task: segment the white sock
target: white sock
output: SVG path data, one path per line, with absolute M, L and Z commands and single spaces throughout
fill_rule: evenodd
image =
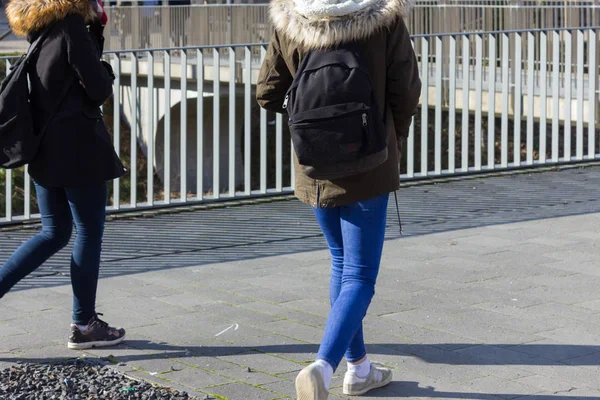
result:
M 353 373 L 358 377 L 362 379 L 366 378 L 369 375 L 371 367 L 371 364 L 367 357 L 365 360 L 359 364 L 353 364 L 347 363 L 348 371 Z
M 78 329 L 82 332 L 84 332 L 88 330 L 88 325 L 79 325 L 75 324 Z
M 330 384 L 334 373 L 333 368 L 329 363 L 324 360 L 319 360 L 315 361 L 315 364 L 319 365 L 321 369 L 324 379 L 325 387 L 328 392 L 329 390 Z

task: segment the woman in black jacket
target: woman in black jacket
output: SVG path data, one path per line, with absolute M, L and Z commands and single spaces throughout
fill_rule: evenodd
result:
M 0 269 L 0 298 L 16 284 L 70 242 L 73 220 L 77 231 L 71 261 L 71 277 L 73 292 L 73 322 L 67 347 L 75 349 L 114 345 L 121 342 L 126 334 L 124 330 L 111 327 L 99 319 L 95 309 L 102 238 L 104 230 L 107 195 L 107 182 L 124 174 L 125 170 L 116 154 L 104 122 L 100 107 L 111 95 L 114 76 L 109 65 L 102 62 L 103 36 L 102 9 L 95 0 L 12 0 L 7 6 L 7 15 L 14 34 L 27 37 L 30 43 L 44 34 L 40 48 L 30 61 L 31 100 L 36 129 L 43 131 L 44 135 L 38 154 L 29 166 L 29 172 L 34 180 L 42 222 L 42 231 L 21 246 Z

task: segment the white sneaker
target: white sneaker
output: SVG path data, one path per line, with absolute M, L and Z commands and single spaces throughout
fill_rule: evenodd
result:
M 388 368 L 376 363 L 371 363 L 371 368 L 369 374 L 366 378 L 359 378 L 355 373 L 348 371 L 345 375 L 343 387 L 343 392 L 345 395 L 356 396 L 362 395 L 371 390 L 383 387 L 389 384 L 392 380 L 392 371 Z
M 296 379 L 296 384 L 297 400 L 328 400 L 328 392 L 325 387 L 324 379 L 321 368 L 318 364 L 313 363 L 300 372 Z

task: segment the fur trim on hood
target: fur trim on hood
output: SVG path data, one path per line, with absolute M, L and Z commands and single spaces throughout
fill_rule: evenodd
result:
M 306 49 L 324 48 L 331 47 L 347 42 L 357 41 L 367 38 L 380 29 L 388 28 L 408 13 L 409 0 L 272 0 L 270 7 L 270 16 L 277 32 Z
M 6 14 L 12 30 L 16 35 L 24 37 L 41 30 L 60 20 L 64 19 L 68 14 L 80 14 L 88 24 L 99 17 L 94 8 L 94 4 L 89 0 L 11 0 L 6 7 Z

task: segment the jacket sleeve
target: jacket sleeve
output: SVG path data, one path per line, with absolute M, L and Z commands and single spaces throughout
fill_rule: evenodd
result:
M 75 15 L 67 17 L 70 19 L 66 25 L 66 41 L 68 61 L 70 65 L 73 69 L 77 78 L 84 88 L 87 95 L 95 104 L 100 105 L 104 103 L 111 95 L 113 91 L 113 78 L 100 60 L 99 45 L 95 43 L 90 33 L 87 29 L 82 17 Z
M 393 115 L 396 133 L 398 140 L 404 139 L 408 137 L 410 125 L 412 121 L 412 117 L 416 114 L 421 92 L 421 81 L 419 75 L 418 65 L 413 47 L 412 46 L 409 34 L 404 22 L 401 18 L 397 25 L 392 31 L 388 40 L 387 71 L 387 91 L 386 96 Z
M 282 55 L 279 37 L 275 31 L 268 47 L 266 56 L 260 71 L 257 83 L 257 100 L 259 105 L 266 110 L 285 114 L 286 110 L 282 108 L 286 93 L 293 81 L 293 77 Z

